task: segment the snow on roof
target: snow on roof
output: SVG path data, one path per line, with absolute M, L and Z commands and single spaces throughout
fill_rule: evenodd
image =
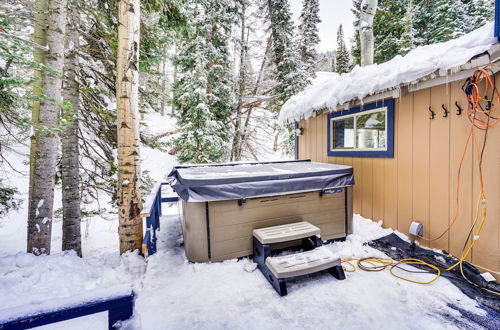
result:
M 487 51 L 498 40 L 494 36 L 494 22 L 488 22 L 484 26 L 456 39 L 441 43 L 418 47 L 404 56 L 397 56 L 388 62 L 361 67 L 357 66 L 349 73 L 328 77 L 320 74 L 314 83 L 305 90 L 293 96 L 283 105 L 278 118 L 279 125 L 293 120 L 308 119 L 316 110 L 329 109 L 334 110 L 345 103 L 355 99 L 360 99 L 403 84 L 407 84 L 439 70 L 446 71 L 464 64 L 474 57 Z

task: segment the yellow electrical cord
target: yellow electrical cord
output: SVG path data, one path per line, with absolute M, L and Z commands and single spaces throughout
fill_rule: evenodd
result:
M 460 170 L 467 148 L 472 137 L 474 150 L 476 151 L 477 164 L 479 172 L 479 187 L 480 189 L 474 219 L 464 246 L 461 258 L 455 263 L 443 271 L 450 271 L 459 266 L 462 277 L 468 282 L 481 289 L 500 296 L 500 293 L 479 286 L 468 279 L 463 270 L 463 263 L 470 253 L 479 238 L 487 217 L 487 201 L 484 186 L 482 164 L 488 130 L 500 122 L 500 116 L 495 117 L 490 114 L 499 107 L 500 101 L 500 94 L 496 87 L 492 72 L 488 72 L 488 67 L 497 64 L 490 64 L 481 69 L 476 70 L 472 76 L 466 82 L 462 88 L 467 96 L 468 103 L 467 116 L 471 123 L 471 128 L 460 161 L 457 185 L 457 203 L 455 215 L 445 231 L 435 238 L 425 239 L 430 242 L 438 239 L 444 236 L 451 228 L 457 219 L 459 212 Z M 342 260 L 342 263 L 347 263 L 351 267 L 349 270 L 343 267 L 346 272 L 354 272 L 357 268 L 350 262 L 356 260 L 359 268 L 368 271 L 380 271 L 390 266 L 390 273 L 396 277 L 413 283 L 426 284 L 434 283 L 441 275 L 441 270 L 436 266 L 419 259 L 413 258 L 409 258 L 398 261 L 394 261 L 389 258 L 383 258 L 369 257 L 367 258 L 353 258 Z M 401 276 L 392 271 L 399 264 L 416 265 L 422 265 L 430 268 L 436 271 L 436 275 L 431 281 L 418 281 Z M 479 148 L 477 140 L 476 129 L 484 130 L 485 134 L 482 148 Z M 478 222 L 481 207 L 482 205 L 482 215 L 480 223 L 471 240 L 470 244 L 467 249 L 468 241 Z M 479 84 L 484 83 L 484 94 L 480 95 Z M 479 102 L 487 102 L 487 106 L 484 109 Z M 491 88 L 492 96 L 489 99 L 487 94 Z M 495 98 L 498 102 L 492 103 Z
M 399 261 L 395 261 L 390 258 L 366 257 L 368 258 L 352 258 L 341 260 L 342 263 L 350 264 L 351 269 L 347 269 L 343 266 L 344 271 L 349 272 L 354 272 L 357 268 L 350 262 L 356 260 L 359 268 L 366 271 L 379 271 L 383 270 L 389 266 L 391 266 L 390 271 L 391 274 L 396 277 L 409 282 L 420 284 L 429 284 L 434 282 L 440 277 L 441 273 L 440 269 L 436 266 L 419 259 L 411 258 L 403 259 Z M 419 281 L 404 277 L 395 273 L 393 270 L 396 266 L 401 264 L 405 264 L 410 265 L 418 264 L 426 266 L 436 271 L 438 273 L 431 280 L 427 281 Z M 369 264 L 370 266 L 365 265 Z

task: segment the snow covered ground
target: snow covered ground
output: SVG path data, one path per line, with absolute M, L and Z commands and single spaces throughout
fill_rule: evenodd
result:
M 359 329 L 370 328 L 401 329 L 456 329 L 458 322 L 468 329 L 468 323 L 451 304 L 478 315 L 486 315 L 475 302 L 464 295 L 446 279 L 442 278 L 429 285 L 419 285 L 396 279 L 387 271 L 346 273 L 346 280 L 340 282 L 327 273 L 291 281 L 288 287 L 289 295 L 281 299 L 259 271 L 247 272 L 249 260 L 231 260 L 220 263 L 192 264 L 185 259 L 179 220 L 177 214 L 163 217 L 158 243 L 159 252 L 145 260 L 132 252 L 120 257 L 111 245 L 99 255 L 80 258 L 71 253 L 56 253 L 50 256 L 36 257 L 22 252 L 0 258 L 0 318 L 4 309 L 34 310 L 50 299 L 81 296 L 91 290 L 110 288 L 126 284 L 134 288 L 137 295 L 135 316 L 123 328 L 128 329 L 305 329 L 332 328 Z M 366 246 L 365 242 L 389 234 L 391 230 L 382 228 L 379 224 L 355 215 L 354 234 L 345 241 L 325 246 L 341 258 L 375 256 L 384 257 L 383 253 Z M 43 329 L 87 329 L 91 324 L 94 329 L 106 329 L 106 313 L 45 327 Z M 416 274 L 425 277 L 429 274 Z
M 19 145 L 18 152 L 9 158 L 21 173 L 9 173 L 7 183 L 16 185 L 25 201 L 20 210 L 0 219 L 0 319 L 8 315 L 28 313 L 45 307 L 50 303 L 70 301 L 91 295 L 97 290 L 112 291 L 119 285 L 129 285 L 137 294 L 135 316 L 124 325 L 124 329 L 312 329 L 324 328 L 447 329 L 472 327 L 450 303 L 472 314 L 485 315 L 475 302 L 464 295 L 446 279 L 442 278 L 429 285 L 419 285 L 400 280 L 390 275 L 388 271 L 368 273 L 360 270 L 347 274 L 346 280 L 338 281 L 326 273 L 293 281 L 288 286 L 289 295 L 281 299 L 259 271 L 247 272 L 248 260 L 231 260 L 221 263 L 192 264 L 185 259 L 177 206 L 164 206 L 164 215 L 158 241 L 158 253 L 145 260 L 132 252 L 119 257 L 116 214 L 88 218 L 82 225 L 82 232 L 87 234 L 82 241 L 84 258 L 79 258 L 73 253 L 61 253 L 61 222 L 55 222 L 53 228 L 52 255 L 36 257 L 24 252 L 26 244 L 27 148 Z M 385 255 L 363 244 L 367 241 L 386 235 L 392 231 L 356 215 L 354 223 L 354 234 L 345 241 L 326 246 L 342 258 Z M 149 170 L 154 180 L 162 180 L 175 162 L 174 156 L 145 148 L 142 150 L 143 170 Z M 47 326 L 42 329 L 107 329 L 107 313 L 102 313 Z M 151 114 L 146 120 L 152 132 L 163 133 L 170 128 L 166 118 Z M 60 193 L 56 191 L 56 208 L 60 208 Z

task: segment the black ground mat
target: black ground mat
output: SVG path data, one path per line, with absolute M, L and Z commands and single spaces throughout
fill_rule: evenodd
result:
M 490 308 L 496 312 L 500 312 L 500 296 L 486 291 L 480 288 L 486 288 L 500 293 L 500 285 L 493 282 L 487 283 L 476 268 L 467 262 L 463 262 L 463 270 L 465 275 L 473 284 L 466 281 L 461 274 L 459 265 L 450 271 L 443 271 L 457 262 L 457 259 L 449 256 L 416 246 L 413 249 L 411 244 L 403 240 L 393 232 L 391 234 L 368 243 L 368 245 L 383 252 L 393 259 L 398 260 L 409 258 L 416 258 L 437 266 L 442 270 L 441 276 L 447 278 L 465 294 L 485 306 Z M 429 268 L 423 265 L 412 265 L 421 269 L 429 270 Z

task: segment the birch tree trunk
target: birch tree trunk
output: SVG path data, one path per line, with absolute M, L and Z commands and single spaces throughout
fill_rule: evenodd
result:
M 138 108 L 138 77 L 140 9 L 139 0 L 119 0 L 118 29 L 117 76 L 116 87 L 117 109 L 118 175 L 118 196 L 120 253 L 137 249 L 141 252 L 142 238 L 142 218 L 140 217 L 141 201 L 139 188 L 140 184 Z
M 48 4 L 49 0 L 36 0 L 34 4 L 34 36 L 33 40 L 37 45 L 46 46 L 47 42 L 46 38 L 47 30 L 47 20 Z M 32 122 L 36 129 L 39 122 L 40 102 L 40 97 L 42 93 L 42 79 L 43 71 L 39 70 L 34 70 L 34 77 L 35 81 L 32 84 L 32 95 L 33 99 L 32 106 Z M 35 156 L 37 131 L 34 129 L 31 134 L 30 139 L 30 151 L 29 174 L 29 188 L 28 209 L 32 209 L 32 193 L 34 182 Z M 41 64 L 45 64 L 45 59 L 46 51 L 39 47 L 34 47 L 33 52 L 34 62 Z
M 62 100 L 61 94 L 62 80 L 62 75 L 44 72 L 42 76 L 42 91 L 45 96 L 41 99 L 40 106 L 38 132 L 36 139 L 35 158 L 33 173 L 33 183 L 30 196 L 28 219 L 28 230 L 27 251 L 37 255 L 50 253 L 51 234 L 53 210 L 54 186 L 57 154 L 58 150 L 58 139 L 55 132 L 58 124 L 57 120 Z M 48 10 L 46 39 L 48 48 L 45 58 L 45 65 L 61 73 L 64 65 L 64 41 L 66 25 L 66 0 L 50 0 Z
M 373 64 L 374 56 L 374 42 L 373 23 L 377 8 L 378 4 L 378 0 L 363 0 L 361 4 L 360 19 L 360 29 L 359 29 L 361 45 L 361 66 L 364 66 Z
M 79 93 L 79 84 L 77 81 L 78 59 L 77 50 L 79 42 L 79 37 L 78 28 L 80 21 L 79 14 L 73 2 L 69 5 L 68 14 L 67 35 L 65 40 L 67 52 L 65 58 L 64 70 L 65 76 L 64 80 L 63 97 L 65 101 L 71 103 L 72 109 L 63 111 L 63 117 L 70 118 L 71 122 L 67 125 L 61 135 L 62 156 L 61 160 L 62 166 L 62 194 L 63 216 L 62 241 L 62 250 L 75 250 L 80 257 L 82 255 L 81 246 L 80 182 L 79 167 L 79 150 L 78 131 L 80 106 Z

